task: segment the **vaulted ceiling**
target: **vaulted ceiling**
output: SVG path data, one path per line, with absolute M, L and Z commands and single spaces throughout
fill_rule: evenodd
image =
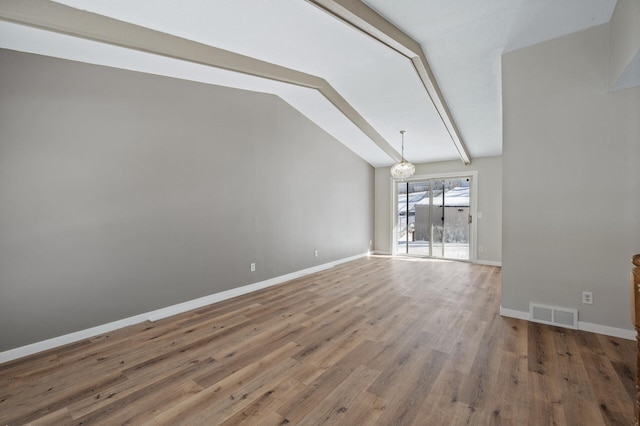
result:
M 0 47 L 90 63 L 245 89 L 276 94 L 331 134 L 373 166 L 387 166 L 398 160 L 401 148 L 399 130 L 406 130 L 405 157 L 416 164 L 457 158 L 466 163 L 476 157 L 502 154 L 501 54 L 609 21 L 616 0 L 393 0 L 215 0 L 109 0 L 0 0 Z

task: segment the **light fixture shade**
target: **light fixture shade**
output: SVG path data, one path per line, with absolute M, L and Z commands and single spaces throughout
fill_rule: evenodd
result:
M 401 161 L 395 164 L 391 167 L 390 172 L 392 177 L 398 179 L 405 179 L 411 177 L 415 172 L 415 166 L 404 159 L 404 135 L 406 132 L 405 130 L 401 130 L 400 132 L 402 140 L 402 144 Z
M 393 178 L 400 179 L 405 179 L 411 177 L 415 172 L 415 166 L 408 162 L 404 160 L 398 163 L 397 163 L 392 166 L 390 171 Z

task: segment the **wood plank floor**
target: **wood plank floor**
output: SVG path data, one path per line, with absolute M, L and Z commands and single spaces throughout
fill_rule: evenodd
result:
M 320 425 L 591 425 L 632 424 L 635 375 L 635 342 L 589 333 L 533 324 L 499 316 L 500 268 L 463 263 L 372 256 L 248 295 L 160 321 L 136 325 L 0 366 L 0 424 L 92 425 L 96 424 L 197 425 Z

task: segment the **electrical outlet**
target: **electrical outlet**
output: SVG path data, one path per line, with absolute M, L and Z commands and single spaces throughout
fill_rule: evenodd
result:
M 250 266 L 250 268 L 251 272 L 255 272 L 256 270 L 256 265 L 255 263 L 251 263 Z
M 593 304 L 593 296 L 592 292 L 588 292 L 584 291 L 586 292 L 582 292 L 582 303 L 585 304 Z
M 319 254 L 318 250 L 315 250 L 314 253 L 314 257 L 316 257 L 316 259 L 319 255 Z

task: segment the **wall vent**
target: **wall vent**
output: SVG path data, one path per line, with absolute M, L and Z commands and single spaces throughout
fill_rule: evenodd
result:
M 534 303 L 530 303 L 529 321 L 569 328 L 574 329 L 578 329 L 578 311 L 574 309 L 554 307 L 554 306 L 543 305 Z

